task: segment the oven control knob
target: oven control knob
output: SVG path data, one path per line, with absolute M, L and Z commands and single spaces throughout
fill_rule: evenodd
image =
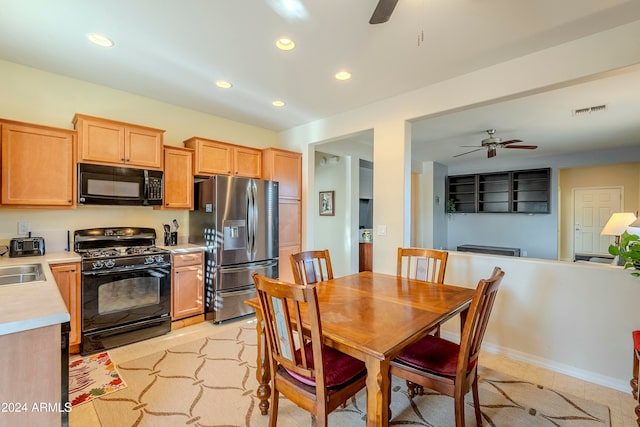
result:
M 153 256 L 147 256 L 146 258 L 145 256 L 144 263 L 145 265 L 152 264 L 156 261 L 155 260 Z
M 115 266 L 115 261 L 113 260 L 108 260 L 105 262 L 105 266 L 108 268 L 111 268 Z
M 93 262 L 92 265 L 93 269 L 96 270 L 100 269 L 104 267 L 104 262 L 100 260 Z
M 164 259 L 162 255 L 157 255 L 156 254 L 155 259 L 157 263 L 161 263 L 164 262 Z

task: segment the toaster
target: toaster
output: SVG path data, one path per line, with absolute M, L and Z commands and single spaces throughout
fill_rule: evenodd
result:
M 25 238 L 13 238 L 10 240 L 9 251 L 9 256 L 12 257 L 35 256 L 40 256 L 45 254 L 45 243 L 43 237 L 27 237 Z

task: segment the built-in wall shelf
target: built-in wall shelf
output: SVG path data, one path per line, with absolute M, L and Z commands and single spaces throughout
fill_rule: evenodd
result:
M 550 213 L 550 168 L 497 172 L 478 174 L 451 176 L 447 177 L 447 199 L 452 201 L 456 213 Z

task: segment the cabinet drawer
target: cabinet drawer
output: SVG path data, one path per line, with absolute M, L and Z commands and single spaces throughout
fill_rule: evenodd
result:
M 173 254 L 173 267 L 175 268 L 184 266 L 195 265 L 201 265 L 203 261 L 203 254 L 200 250 L 195 252 L 192 252 L 180 254 Z

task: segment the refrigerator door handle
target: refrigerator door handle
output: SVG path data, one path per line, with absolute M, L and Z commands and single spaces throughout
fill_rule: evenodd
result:
M 250 236 L 251 241 L 251 245 L 252 259 L 255 259 L 257 250 L 256 245 L 256 234 L 258 227 L 258 217 L 259 215 L 257 203 L 257 185 L 255 180 L 251 180 L 252 204 L 252 224 Z
M 259 269 L 271 267 L 277 265 L 278 261 L 276 260 L 270 260 L 272 261 L 258 262 L 244 265 L 236 267 L 221 267 L 220 272 L 226 273 L 230 273 L 244 271 L 251 271 Z
M 253 258 L 252 235 L 254 234 L 253 225 L 253 204 L 254 204 L 251 185 L 251 182 L 248 182 L 246 190 L 246 217 L 247 231 L 246 235 L 247 241 L 247 245 L 248 259 L 253 261 L 254 257 Z

